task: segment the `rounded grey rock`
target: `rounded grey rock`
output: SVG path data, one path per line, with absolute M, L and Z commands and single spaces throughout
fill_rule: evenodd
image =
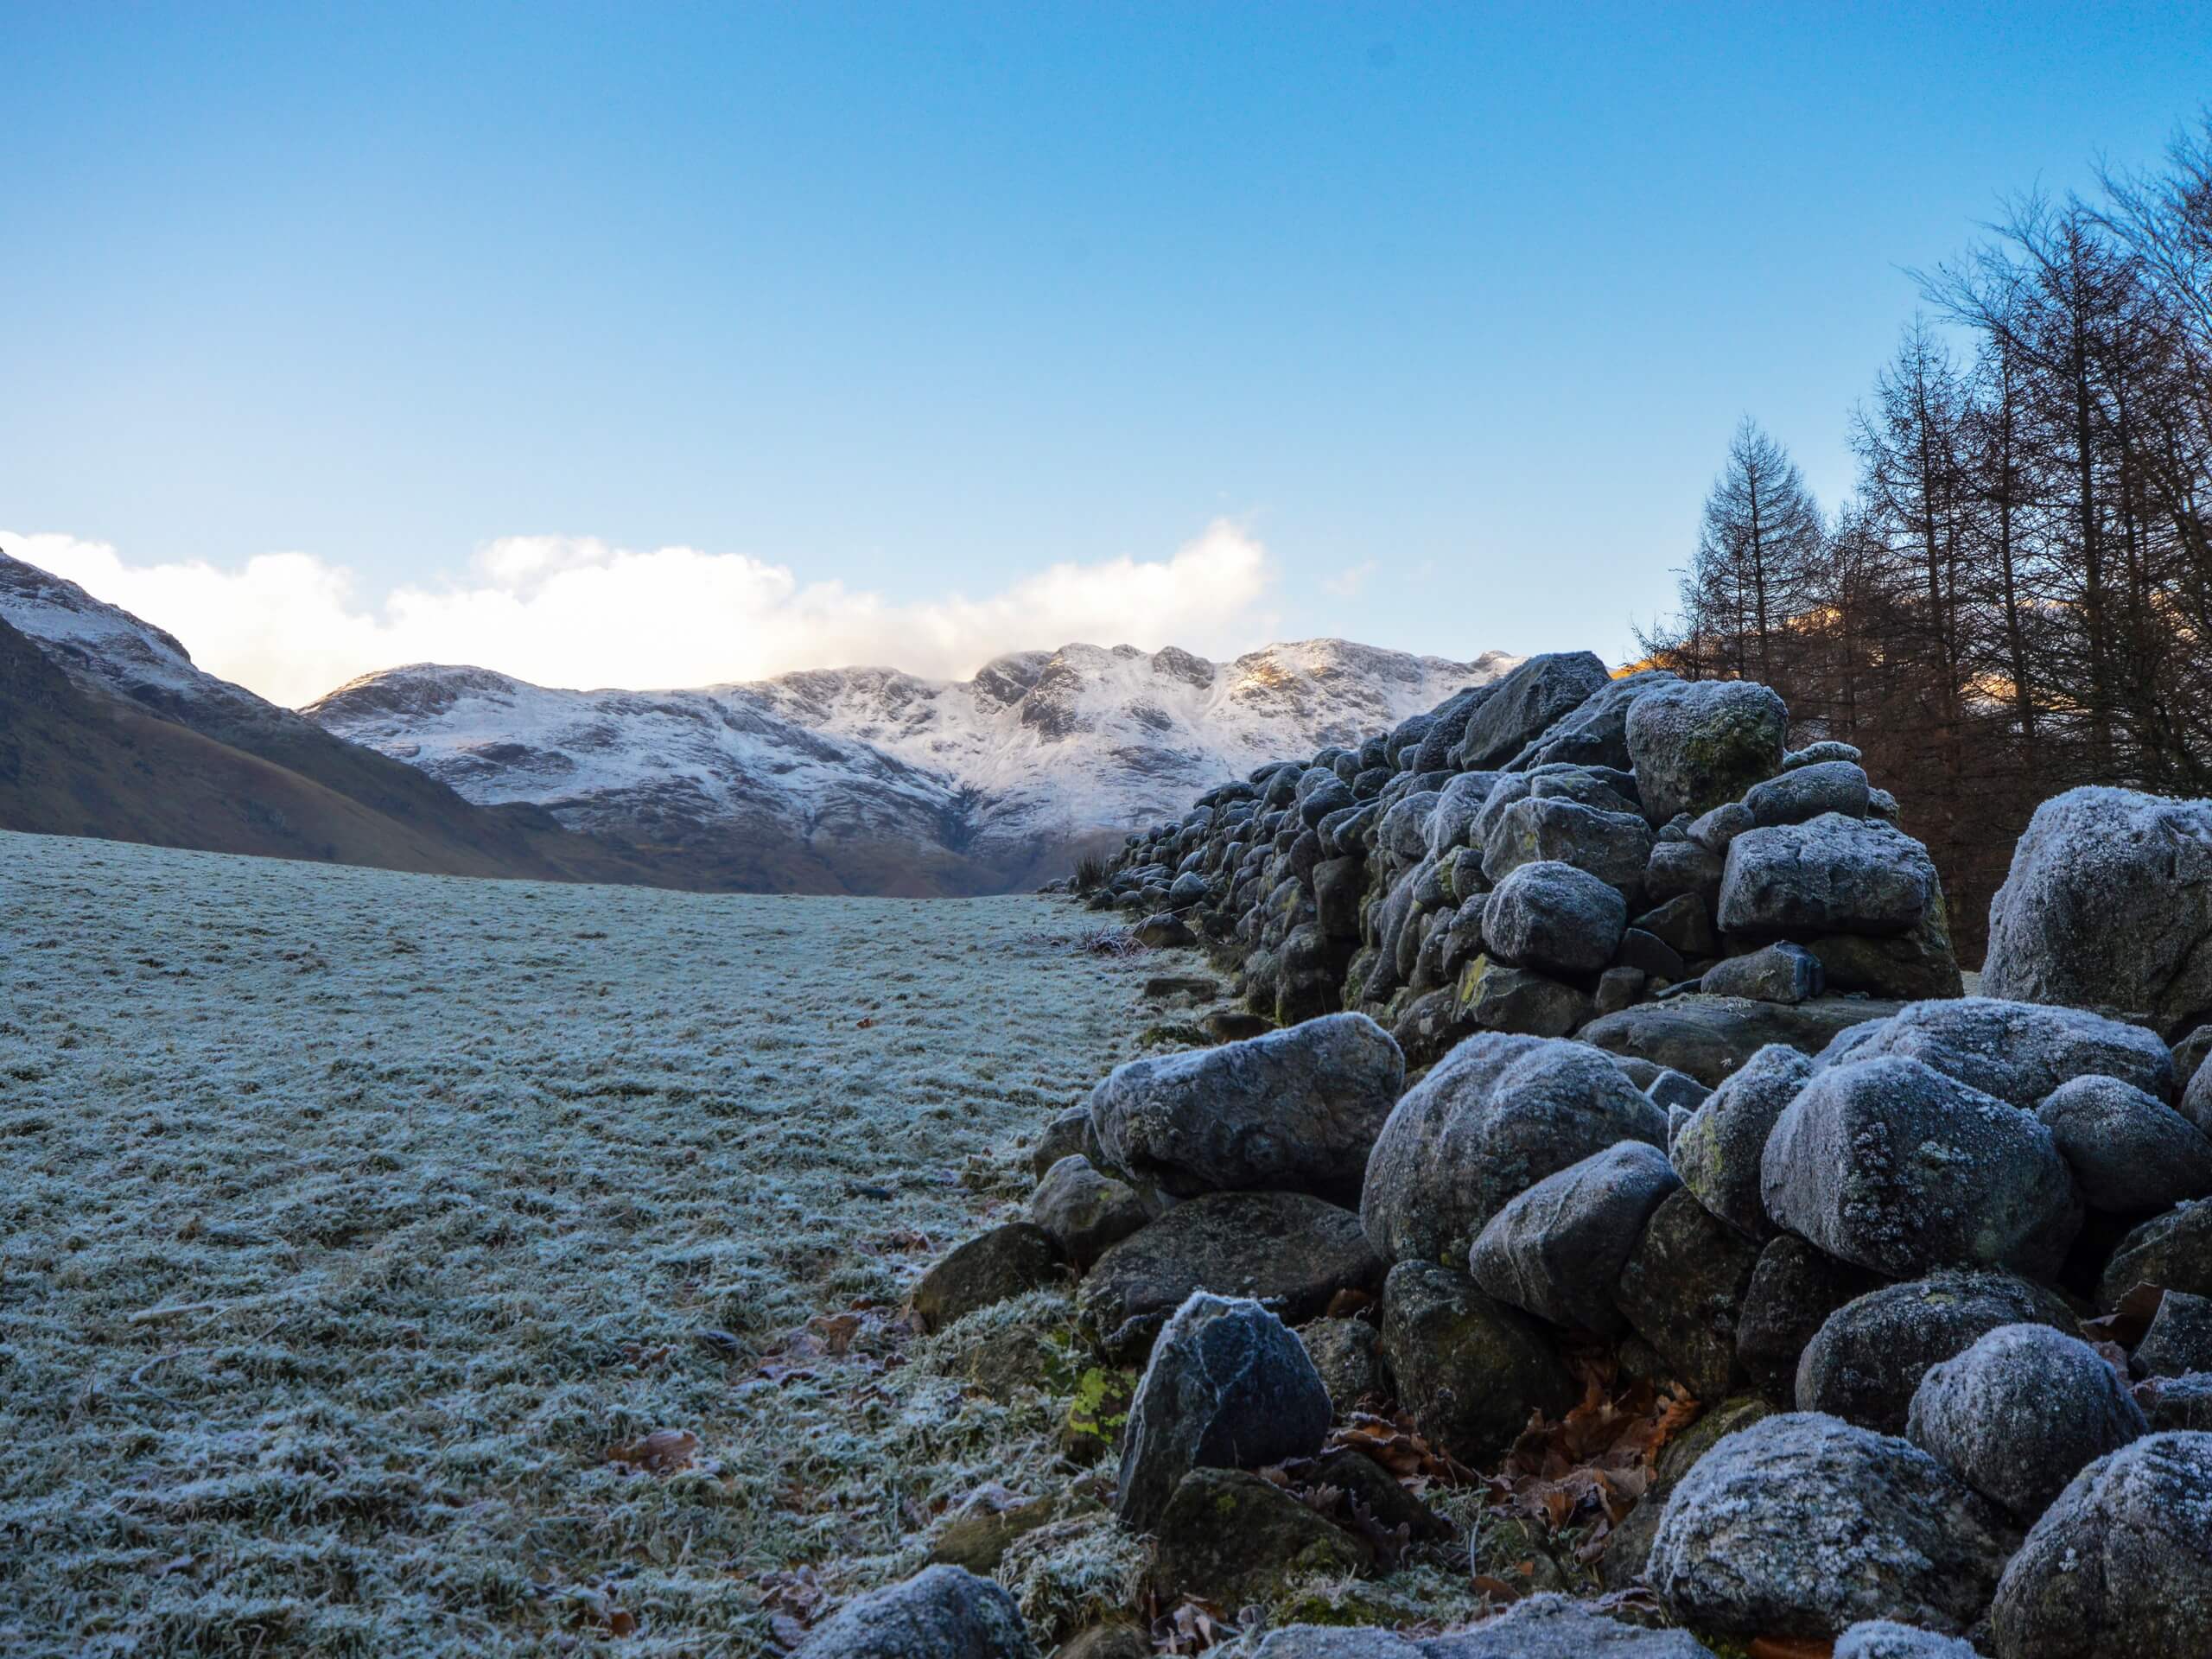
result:
M 1776 1122 L 1762 1155 L 1762 1196 L 1770 1217 L 1834 1255 L 1899 1279 L 1945 1267 L 2003 1266 L 2035 1277 L 2055 1273 L 2081 1223 L 2081 1208 L 2072 1176 L 2049 1130 L 2036 1117 L 1912 1059 L 1888 1056 L 1821 1070 Z
M 814 1629 L 793 1652 L 792 1659 L 1039 1659 L 1039 1652 L 1011 1596 L 1000 1586 L 956 1566 L 937 1564 L 904 1581 L 855 1599 Z
M 2069 1333 L 2076 1327 L 2072 1312 L 2056 1294 L 2001 1273 L 1944 1273 L 1908 1283 L 1884 1286 L 1846 1303 L 1831 1313 L 1803 1350 L 1796 1368 L 1796 1403 L 1800 1409 L 1823 1412 L 1884 1433 L 1902 1433 L 1909 1425 L 1911 1400 L 1929 1369 L 1963 1352 L 1992 1330 L 2022 1323 L 2041 1324 Z
M 1601 1051 L 1568 1040 L 1484 1033 L 1464 1040 L 1399 1101 L 1386 1122 L 1368 1162 L 1359 1213 L 1369 1240 L 1387 1262 L 1464 1262 L 1473 1239 L 1510 1199 L 1552 1173 L 1626 1139 L 1663 1146 L 1667 1126 L 1665 1114 Z
M 1522 864 L 1506 874 L 1491 895 L 1484 922 L 1484 937 L 1493 954 L 1509 964 L 1567 976 L 1596 975 L 1611 961 L 1628 922 L 1628 906 L 1621 893 L 1597 876 L 1560 861 L 1541 861 Z
M 1923 844 L 1884 823 L 1828 812 L 1799 823 L 1754 829 L 1736 836 L 1728 845 L 1716 912 L 1722 931 L 1747 939 L 1804 938 L 1831 933 L 1886 936 L 1907 933 L 1920 923 L 1941 893 L 1935 865 Z
M 1094 1138 L 1104 1166 L 1142 1189 L 1149 1184 L 1176 1196 L 1224 1190 L 1292 1190 L 1348 1200 L 1357 1192 L 1366 1157 L 1403 1084 L 1404 1059 L 1391 1036 L 1365 1014 L 1344 1013 L 1325 1016 L 1242 1042 L 1124 1063 L 1096 1086 L 1090 1102 Z
M 2102 1075 L 2120 1078 L 2164 1100 L 2174 1097 L 2171 1052 L 2152 1032 L 2084 1010 L 1979 996 L 1914 1002 L 1887 1018 L 1856 1026 L 1835 1036 L 1818 1057 L 1824 1065 L 1890 1054 L 1922 1060 L 1945 1074 L 2031 1112 L 2061 1085 L 2077 1076 Z
M 2177 1203 L 2212 1196 L 2212 1141 L 2191 1122 L 2158 1097 L 2117 1077 L 2085 1075 L 2059 1085 L 2037 1109 L 2037 1117 L 2051 1132 L 2090 1208 L 2116 1215 L 2141 1215 L 2170 1208 Z
M 1929 1368 L 1912 1397 L 1907 1437 L 2024 1523 L 2038 1517 L 2082 1467 L 2149 1432 L 2144 1414 L 2114 1369 L 2082 1340 L 2042 1324 L 2016 1324 L 1990 1331 L 1961 1353 Z
M 1836 1642 L 1833 1659 L 1978 1659 L 1977 1650 L 1967 1641 L 1887 1620 L 1869 1620 L 1853 1626 Z
M 1624 737 L 1649 818 L 1662 823 L 1684 811 L 1696 816 L 1740 797 L 1746 789 L 1779 772 L 1784 752 L 1789 714 L 1780 697 L 1768 687 L 1745 681 L 1703 681 L 1657 686 L 1634 702 L 1626 716 Z
M 1614 1286 L 1656 1209 L 1681 1184 L 1661 1148 L 1643 1141 L 1627 1140 L 1539 1181 L 1509 1201 L 1488 1223 L 1471 1249 L 1470 1273 L 1490 1295 L 1557 1325 L 1604 1335 L 1619 1334 L 1628 1325 L 1613 1304 Z
M 2017 1537 L 2003 1515 L 1917 1446 L 1816 1413 L 1770 1416 L 1723 1440 L 1689 1470 L 1669 1498 L 1649 1558 L 1646 1576 L 1672 1617 L 1696 1629 L 1733 1636 L 1832 1637 L 1867 1618 L 1895 1618 L 1949 1635 L 1967 1630 L 1979 1618 Z
M 2083 1469 L 2031 1529 L 1997 1588 L 1989 1618 L 1999 1659 L 2170 1659 L 2212 1652 L 2212 1433 L 2170 1432 L 2144 1437 Z

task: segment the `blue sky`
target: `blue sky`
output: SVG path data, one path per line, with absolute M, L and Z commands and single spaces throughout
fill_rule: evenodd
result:
M 2086 184 L 2095 156 L 2145 164 L 2212 92 L 2212 18 L 2200 7 L 632 6 L 96 7 L 0 3 L 10 97 L 0 179 L 0 524 L 181 632 L 201 656 L 286 695 L 386 650 L 500 656 L 550 678 L 714 677 L 760 671 L 847 648 L 945 671 L 988 649 L 1115 636 L 1213 650 L 1324 632 L 1452 656 L 1588 645 L 1616 657 L 1666 599 L 1731 428 L 1748 410 L 1792 448 L 1825 502 L 1848 485 L 1844 423 L 1916 302 L 1906 269 L 1953 256 L 2010 190 Z M 659 653 L 652 619 L 674 604 L 697 613 L 698 638 Z M 540 611 L 543 588 L 582 571 L 596 587 Z

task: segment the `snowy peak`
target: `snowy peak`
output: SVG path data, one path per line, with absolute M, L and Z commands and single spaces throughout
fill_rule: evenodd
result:
M 1459 663 L 1325 639 L 1275 645 L 1220 664 L 1173 646 L 1155 652 L 1077 643 L 995 658 L 969 681 L 935 682 L 883 666 L 807 671 L 760 682 L 654 691 L 552 690 L 475 668 L 416 664 L 359 678 L 304 711 L 331 731 L 417 766 L 478 802 L 542 804 L 570 825 L 635 846 L 782 834 L 820 848 L 842 842 L 950 854 L 979 861 L 1010 886 L 1086 842 L 1117 834 L 1268 760 L 1366 735 L 1505 671 L 1516 659 L 1497 653 Z

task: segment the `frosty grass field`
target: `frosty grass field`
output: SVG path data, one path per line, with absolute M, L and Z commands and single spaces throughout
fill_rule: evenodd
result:
M 1027 1192 L 1020 1145 L 1134 1046 L 1146 965 L 1075 949 L 1096 918 L 1038 899 L 917 901 L 729 897 L 424 877 L 0 833 L 0 1650 L 102 1654 L 505 1654 L 600 1646 L 632 1655 L 772 1652 L 812 1608 L 916 1569 L 931 1521 L 976 1491 L 1037 1491 L 1064 1404 L 1051 1382 L 998 1403 L 961 1380 L 977 1341 L 1058 1342 L 1065 1303 L 1039 1293 L 952 1343 L 899 1330 L 895 1306 L 924 1265 Z M 1092 1596 L 1118 1598 L 1128 1558 L 1094 1522 L 1075 1522 L 1031 1554 L 1022 1596 L 1048 1627 Z

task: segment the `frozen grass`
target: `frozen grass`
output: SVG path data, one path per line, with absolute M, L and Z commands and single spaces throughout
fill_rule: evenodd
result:
M 1074 907 L 1023 899 L 928 901 L 722 897 L 416 876 L 0 834 L 0 1649 L 12 1653 L 498 1655 L 613 1643 L 627 1655 L 741 1654 L 769 1649 L 772 1611 L 835 1600 L 915 1568 L 934 1516 L 982 1484 L 1049 1484 L 1055 1384 L 984 1393 L 941 1339 L 913 1343 L 887 1316 L 933 1255 L 1014 1202 L 1006 1157 L 1135 1045 L 1146 963 L 1072 948 L 1096 924 Z M 696 1433 L 700 1462 L 675 1474 L 628 1473 L 607 1453 L 661 1427 Z M 1050 1353 L 1065 1306 L 1046 1296 L 1010 1311 L 1001 1331 Z M 855 1307 L 857 1330 L 793 1338 L 818 1315 Z

